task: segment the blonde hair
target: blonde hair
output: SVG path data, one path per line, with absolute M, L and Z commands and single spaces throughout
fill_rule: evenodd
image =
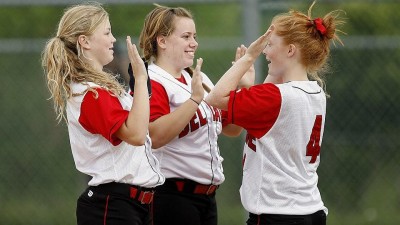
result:
M 336 41 L 343 45 L 343 43 L 337 34 L 339 32 L 344 33 L 336 28 L 338 27 L 336 26 L 344 24 L 343 20 L 339 19 L 339 14 L 344 11 L 336 10 L 328 13 L 322 18 L 313 19 L 311 16 L 311 10 L 316 2 L 315 0 L 309 8 L 307 15 L 295 10 L 291 10 L 287 13 L 279 14 L 272 19 L 272 24 L 274 24 L 277 35 L 283 38 L 284 42 L 287 44 L 295 44 L 301 53 L 301 62 L 306 68 L 309 78 L 318 82 L 318 83 L 324 90 L 326 85 L 323 76 L 328 70 L 327 62 L 330 52 L 330 42 L 333 41 L 334 45 Z M 322 27 L 317 24 L 318 22 L 322 22 Z
M 42 53 L 42 66 L 46 75 L 47 81 L 47 85 L 51 95 L 49 99 L 53 99 L 54 105 L 54 109 L 57 115 L 57 121 L 59 122 L 63 119 L 67 122 L 65 114 L 66 101 L 71 97 L 85 94 L 87 91 L 91 91 L 98 97 L 97 91 L 89 86 L 87 82 L 92 82 L 97 84 L 109 91 L 114 95 L 121 95 L 124 91 L 124 87 L 119 83 L 114 75 L 103 71 L 99 71 L 95 69 L 81 58 L 85 57 L 78 42 L 79 35 L 89 35 L 93 34 L 97 27 L 105 21 L 109 19 L 109 15 L 101 5 L 100 3 L 94 2 L 89 3 L 72 6 L 66 9 L 58 25 L 57 33 L 56 37 L 49 39 Z M 81 83 L 88 86 L 87 90 L 82 93 L 73 93 L 70 86 L 72 82 Z

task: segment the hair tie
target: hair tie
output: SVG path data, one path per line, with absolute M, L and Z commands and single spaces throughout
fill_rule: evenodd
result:
M 55 37 L 63 42 L 65 42 L 65 39 L 64 38 L 60 36 L 57 36 Z
M 314 24 L 316 28 L 319 32 L 321 35 L 325 35 L 326 33 L 326 28 L 323 24 L 323 20 L 321 18 L 317 18 L 313 20 Z

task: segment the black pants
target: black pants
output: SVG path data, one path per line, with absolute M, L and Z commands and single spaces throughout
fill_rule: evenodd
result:
M 153 224 L 156 225 L 217 225 L 217 207 L 214 193 L 210 195 L 202 194 L 195 194 L 189 189 L 185 189 L 180 191 L 175 187 L 174 180 L 167 179 L 165 184 L 157 187 L 154 197 L 153 204 Z
M 251 213 L 249 214 L 249 218 L 247 221 L 247 225 L 326 225 L 326 216 L 325 211 L 321 210 L 309 215 L 288 215 L 270 214 L 266 214 L 256 215 Z
M 130 191 L 131 185 L 116 183 L 110 183 L 108 184 L 104 184 L 97 186 L 89 187 L 82 193 L 77 202 L 77 208 L 76 213 L 78 225 L 151 225 L 150 206 L 150 204 L 143 204 L 132 196 Z

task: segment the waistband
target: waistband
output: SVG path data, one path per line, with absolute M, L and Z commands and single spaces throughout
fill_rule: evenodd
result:
M 187 179 L 172 178 L 168 178 L 163 185 L 157 187 L 157 188 L 164 189 L 174 190 L 180 192 L 195 194 L 206 195 L 213 195 L 219 187 L 219 185 L 212 185 L 214 184 L 207 185 L 201 184 L 191 180 Z
M 95 186 L 90 186 L 89 189 L 93 190 L 93 191 L 105 194 L 115 194 L 131 198 L 138 201 L 142 204 L 149 204 L 152 202 L 154 194 L 154 189 L 152 188 L 146 188 L 138 186 L 122 183 L 110 182 L 112 183 L 99 184 L 101 185 Z
M 326 215 L 324 211 L 320 210 L 316 212 L 311 214 L 303 215 L 296 215 L 274 214 L 264 214 L 256 215 L 258 214 L 249 213 L 249 220 L 253 221 L 257 221 L 258 224 L 263 224 L 276 223 L 287 222 L 291 221 L 292 222 L 308 220 L 309 221 L 313 221 L 312 224 L 326 224 L 321 222 L 326 222 Z

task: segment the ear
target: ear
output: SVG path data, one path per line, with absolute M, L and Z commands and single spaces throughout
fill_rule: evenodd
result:
M 90 49 L 89 41 L 87 36 L 85 35 L 80 35 L 78 38 L 78 42 L 81 47 L 82 45 L 82 48 L 86 49 Z
M 158 35 L 156 39 L 157 40 L 157 44 L 161 49 L 165 49 L 166 47 L 166 40 L 165 36 L 161 35 Z
M 295 45 L 293 44 L 289 44 L 288 52 L 288 56 L 291 57 L 295 54 L 296 50 L 297 50 Z

